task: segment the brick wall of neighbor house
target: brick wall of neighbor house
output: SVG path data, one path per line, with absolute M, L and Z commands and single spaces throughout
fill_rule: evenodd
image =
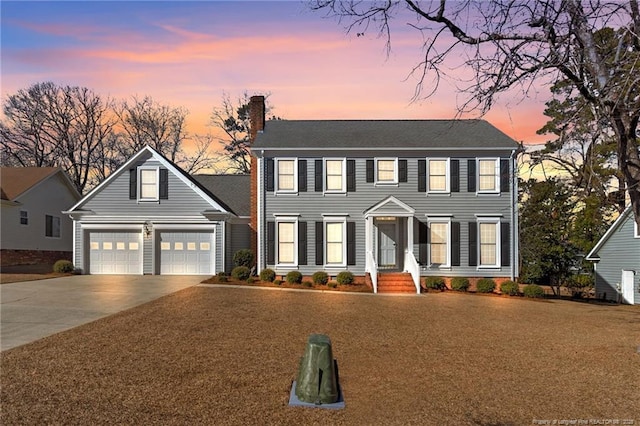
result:
M 72 252 L 62 251 L 50 251 L 28 250 L 18 250 L 2 249 L 0 252 L 0 266 L 4 267 L 8 266 L 27 265 L 53 265 L 58 260 L 67 260 L 72 261 Z
M 257 166 L 257 157 L 251 156 L 251 173 L 250 196 L 250 203 L 251 215 L 250 222 L 251 234 L 250 247 L 254 254 L 257 254 Z M 258 132 L 264 130 L 265 122 L 265 96 L 252 96 L 250 99 L 249 110 L 251 127 L 250 128 L 250 142 L 254 142 Z

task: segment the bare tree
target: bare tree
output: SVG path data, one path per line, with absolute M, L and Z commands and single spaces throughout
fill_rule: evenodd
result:
M 593 109 L 596 121 L 605 121 L 615 134 L 619 169 L 626 184 L 636 221 L 640 225 L 640 158 L 638 138 L 638 125 L 640 118 L 640 15 L 637 0 L 622 2 L 603 0 L 584 2 L 577 0 L 487 0 L 447 1 L 389 0 L 367 1 L 313 0 L 310 7 L 316 10 L 322 10 L 346 23 L 347 31 L 357 31 L 359 35 L 373 28 L 386 39 L 390 48 L 393 18 L 408 17 L 408 24 L 420 32 L 424 41 L 424 56 L 413 70 L 419 77 L 415 97 L 421 97 L 425 88 L 427 96 L 435 93 L 440 78 L 448 73 L 446 65 L 461 58 L 474 76 L 462 90 L 469 95 L 461 110 L 478 110 L 483 113 L 489 110 L 498 95 L 513 88 L 520 88 L 526 93 L 532 84 L 544 78 L 566 79 Z M 599 44 L 597 32 L 610 27 L 616 41 L 614 50 Z M 433 77 L 432 85 L 425 85 L 427 76 Z

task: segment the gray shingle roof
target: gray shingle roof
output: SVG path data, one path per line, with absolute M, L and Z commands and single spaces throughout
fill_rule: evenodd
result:
M 259 133 L 253 147 L 268 149 L 288 148 L 309 149 L 317 148 L 368 149 L 390 148 L 399 149 L 471 149 L 478 148 L 517 149 L 517 143 L 511 138 L 486 121 L 475 119 L 471 120 L 274 120 L 265 122 L 265 132 Z
M 250 216 L 250 175 L 191 175 L 193 179 L 211 194 L 221 201 L 227 206 L 238 216 Z

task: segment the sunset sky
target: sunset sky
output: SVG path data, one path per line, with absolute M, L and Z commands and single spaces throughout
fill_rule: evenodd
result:
M 384 40 L 371 30 L 361 37 L 346 33 L 342 25 L 318 12 L 312 12 L 298 1 L 209 1 L 181 2 L 175 1 L 109 2 L 87 1 L 47 2 L 7 1 L 1 3 L 1 98 L 37 82 L 52 81 L 59 84 L 84 86 L 101 95 L 116 98 L 150 95 L 157 102 L 188 108 L 188 130 L 193 133 L 206 133 L 211 110 L 220 104 L 223 91 L 236 98 L 246 90 L 249 94 L 269 92 L 274 114 L 286 119 L 401 119 L 454 118 L 459 97 L 453 84 L 442 84 L 434 97 L 411 103 L 417 79 L 407 76 L 421 58 L 422 36 L 403 21 L 397 20 L 393 29 L 391 54 L 387 57 Z M 541 87 L 524 98 L 518 93 L 503 96 L 485 118 L 515 139 L 529 144 L 542 142 L 546 139 L 534 133 L 546 122 L 542 112 L 549 95 L 548 87 Z

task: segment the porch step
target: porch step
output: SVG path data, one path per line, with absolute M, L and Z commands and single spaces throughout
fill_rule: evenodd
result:
M 378 293 L 416 293 L 416 289 L 411 276 L 409 273 L 380 273 L 378 277 L 377 289 Z

